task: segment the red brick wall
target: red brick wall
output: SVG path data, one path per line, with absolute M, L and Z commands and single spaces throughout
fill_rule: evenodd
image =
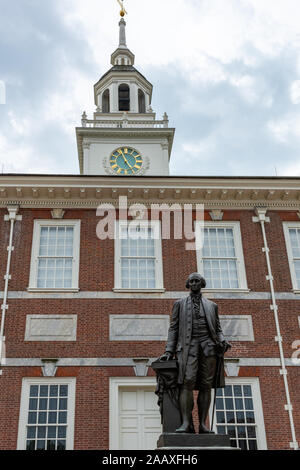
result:
M 149 341 L 145 342 L 109 341 L 109 315 L 114 314 L 171 314 L 174 300 L 153 300 L 133 299 L 129 301 L 125 299 L 34 299 L 23 300 L 10 299 L 5 324 L 5 333 L 7 338 L 6 351 L 7 357 L 58 357 L 131 357 L 147 355 L 153 357 L 160 355 L 165 346 L 165 342 Z M 270 310 L 270 301 L 266 300 L 217 300 L 220 315 L 251 315 L 253 324 L 255 341 L 234 341 L 229 357 L 279 357 L 278 346 L 274 339 L 277 335 L 273 311 Z M 27 314 L 77 314 L 77 340 L 73 342 L 24 342 L 26 319 Z M 281 331 L 284 341 L 284 350 L 286 358 L 293 354 L 292 342 L 300 338 L 298 318 L 299 314 L 299 303 L 295 301 L 278 301 Z
M 82 291 L 111 290 L 114 286 L 114 245 L 113 240 L 99 240 L 96 235 L 96 228 L 100 218 L 96 216 L 96 210 L 67 210 L 64 219 L 81 219 L 80 267 L 79 286 Z M 253 291 L 269 291 L 269 284 L 266 279 L 267 267 L 264 254 L 261 250 L 263 246 L 260 224 L 252 222 L 254 211 L 240 211 L 225 211 L 223 221 L 240 221 L 244 256 L 248 286 Z M 51 219 L 51 210 L 24 210 L 20 211 L 23 218 L 21 222 L 16 222 L 13 241 L 15 250 L 12 256 L 10 290 L 24 290 L 28 288 L 33 227 L 34 219 Z M 184 280 L 189 273 L 197 270 L 196 253 L 192 251 L 185 251 L 185 240 L 172 240 L 163 240 L 162 246 L 163 254 L 164 286 L 168 290 L 180 291 L 184 289 Z M 283 214 L 286 220 L 286 214 L 274 212 L 267 212 L 271 219 L 271 224 L 266 224 L 266 229 L 275 281 L 275 288 L 279 291 L 288 291 L 292 289 L 287 256 L 282 226 Z M 6 267 L 6 249 L 9 237 L 9 223 L 4 221 L 0 213 L 0 249 L 5 255 L 1 260 L 2 273 Z M 290 220 L 294 220 L 296 213 L 292 213 Z M 210 220 L 209 214 L 205 214 L 205 219 Z M 4 279 L 0 279 L 2 286 Z M 2 210 L 3 216 L 6 211 Z
M 75 437 L 74 446 L 75 450 L 104 450 L 109 448 L 109 377 L 133 376 L 133 369 L 125 367 L 107 367 L 103 368 L 95 367 L 60 367 L 57 374 L 58 377 L 76 377 Z M 286 401 L 285 396 L 282 377 L 279 375 L 278 368 L 270 367 L 257 367 L 255 368 L 241 368 L 239 377 L 259 377 L 261 394 L 263 405 L 263 412 L 267 438 L 267 445 L 269 450 L 277 450 L 290 449 L 289 444 L 291 438 L 288 414 L 283 408 Z M 15 449 L 17 441 L 21 390 L 23 377 L 42 377 L 41 368 L 35 368 L 17 367 L 19 368 L 7 368 L 4 375 L 0 381 L 0 392 L 1 396 L 0 407 L 0 450 Z M 299 436 L 300 430 L 299 410 L 300 406 L 300 397 L 298 392 L 292 385 L 291 393 L 295 411 L 295 422 L 297 435 Z M 289 368 L 290 384 L 299 384 L 299 376 L 295 368 Z M 197 418 L 195 413 L 195 423 L 197 426 Z
M 71 357 L 158 357 L 164 350 L 165 342 L 109 342 L 109 315 L 126 313 L 137 314 L 170 314 L 174 300 L 163 299 L 44 299 L 34 298 L 25 300 L 9 299 L 5 327 L 7 357 L 16 358 Z M 84 368 L 58 368 L 58 376 L 77 376 L 76 400 L 75 447 L 85 449 L 108 448 L 108 385 L 110 376 L 133 375 L 133 368 Z M 81 219 L 80 260 L 79 286 L 81 291 L 111 291 L 114 286 L 114 244 L 112 240 L 100 241 L 96 235 L 96 226 L 99 221 L 94 210 L 66 210 L 65 219 Z M 227 355 L 231 357 L 274 358 L 279 357 L 278 345 L 273 338 L 277 335 L 273 313 L 270 309 L 271 300 L 235 300 L 217 299 L 220 315 L 252 315 L 255 342 L 233 342 L 233 347 Z M 259 376 L 268 444 L 270 449 L 288 449 L 291 438 L 287 412 L 283 409 L 286 401 L 282 378 L 279 374 L 279 367 L 245 367 L 240 369 L 240 376 Z M 248 287 L 251 291 L 269 293 L 269 283 L 266 279 L 267 270 L 260 224 L 251 222 L 255 212 L 247 210 L 225 211 L 223 221 L 240 221 Z M 0 446 L 4 449 L 14 449 L 16 444 L 22 377 L 41 376 L 40 368 L 3 368 L 3 374 L 0 378 Z M 24 291 L 28 288 L 33 227 L 34 219 L 51 219 L 50 210 L 30 210 L 21 209 L 22 221 L 15 224 L 11 270 L 12 278 L 9 283 L 9 291 Z M 26 314 L 77 314 L 77 342 L 24 342 Z M 282 225 L 283 220 L 299 221 L 296 211 L 284 212 L 270 211 L 271 224 L 266 224 L 266 229 L 274 278 L 275 289 L 279 292 L 291 292 L 292 287 Z M 186 277 L 189 273 L 197 270 L 196 252 L 185 250 L 185 240 L 162 240 L 164 284 L 167 291 L 183 291 Z M 278 300 L 280 325 L 285 357 L 291 358 L 293 341 L 300 338 L 298 318 L 300 314 L 300 300 Z M 288 376 L 298 438 L 300 442 L 299 390 L 300 376 L 298 367 L 290 367 Z M 9 237 L 9 223 L 2 220 L 6 210 L 0 210 L 0 249 L 3 255 L 0 259 L 0 289 L 3 290 Z M 210 220 L 210 215 L 205 213 L 206 220 Z

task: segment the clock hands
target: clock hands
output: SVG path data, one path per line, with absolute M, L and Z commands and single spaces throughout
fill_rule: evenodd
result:
M 120 148 L 120 150 L 121 152 L 124 160 L 127 165 L 132 169 L 133 168 L 129 163 L 122 151 Z

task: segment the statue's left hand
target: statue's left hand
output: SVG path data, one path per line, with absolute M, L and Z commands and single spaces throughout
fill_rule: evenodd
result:
M 224 347 L 224 352 L 225 354 L 228 350 L 229 349 L 233 346 L 225 340 L 222 342 L 222 343 Z
M 221 354 L 225 354 L 229 348 L 230 349 L 232 347 L 230 343 L 229 343 L 225 340 L 217 344 L 217 353 Z
M 172 359 L 173 356 L 174 355 L 169 352 L 164 353 L 161 357 L 160 355 L 159 359 L 161 361 L 167 361 L 171 359 Z

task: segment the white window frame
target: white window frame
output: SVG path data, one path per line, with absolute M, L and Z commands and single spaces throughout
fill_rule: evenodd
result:
M 120 446 L 120 427 L 119 404 L 119 400 L 120 388 L 142 388 L 153 387 L 153 394 L 155 391 L 156 385 L 157 385 L 155 377 L 124 377 L 117 377 L 113 378 L 110 378 L 109 393 L 109 450 L 119 450 Z
M 113 291 L 118 292 L 165 292 L 163 285 L 162 251 L 161 228 L 160 221 L 146 221 L 142 220 L 136 221 L 119 220 L 115 222 L 115 286 Z M 121 246 L 120 239 L 121 228 L 127 226 L 132 223 L 137 224 L 143 227 L 150 227 L 154 228 L 155 238 L 154 236 L 155 244 L 155 288 L 122 288 L 121 269 Z
M 226 385 L 250 385 L 252 390 L 252 396 L 256 427 L 256 434 L 257 446 L 258 450 L 267 450 L 267 445 L 265 428 L 262 402 L 260 389 L 259 378 L 257 377 L 252 377 L 248 378 L 242 377 L 243 378 L 235 377 L 226 377 L 225 380 Z M 212 390 L 212 397 L 209 414 L 209 418 L 211 421 L 212 412 L 213 408 L 214 390 Z M 216 414 L 214 420 L 213 430 L 217 432 Z
M 23 378 L 22 385 L 20 409 L 18 433 L 17 450 L 26 450 L 26 439 L 27 441 L 26 432 L 29 404 L 30 385 L 68 385 L 68 400 L 67 421 L 66 450 L 73 450 L 74 446 L 74 433 L 75 411 L 75 400 L 76 378 L 48 378 Z
M 79 289 L 78 283 L 79 277 L 80 244 L 80 232 L 81 220 L 47 220 L 36 219 L 34 223 L 32 244 L 31 259 L 30 274 L 28 291 L 46 292 L 61 291 L 77 292 Z M 72 283 L 72 287 L 62 288 L 64 287 L 56 288 L 41 288 L 37 287 L 38 258 L 39 258 L 41 228 L 44 226 L 70 226 L 74 228 L 73 249 Z
M 293 292 L 298 293 L 300 293 L 300 288 L 298 287 L 295 270 L 294 263 L 294 259 L 292 251 L 291 243 L 290 238 L 289 229 L 300 229 L 300 222 L 283 222 L 283 229 L 284 233 L 287 252 L 290 271 L 293 290 Z
M 202 290 L 209 292 L 250 292 L 247 286 L 247 282 L 242 243 L 240 224 L 238 221 L 227 222 L 205 222 L 200 222 L 196 222 L 196 246 L 198 246 L 201 228 L 224 228 L 233 229 L 234 243 L 236 255 L 237 264 L 237 268 L 239 287 L 237 288 L 206 288 Z M 198 272 L 204 275 L 202 251 L 201 249 L 196 251 Z

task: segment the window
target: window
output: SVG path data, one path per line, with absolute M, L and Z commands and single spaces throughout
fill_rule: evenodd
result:
M 116 289 L 144 290 L 155 289 L 163 289 L 162 262 L 161 247 L 160 226 L 159 221 L 144 222 L 133 222 L 119 221 L 116 226 L 115 254 L 116 264 L 115 271 Z
M 107 88 L 107 90 L 105 90 L 102 96 L 102 112 L 105 113 L 109 113 L 110 111 L 110 92 Z
M 249 379 L 226 379 L 226 387 L 222 389 L 217 389 L 216 406 L 215 418 L 214 419 L 215 424 L 214 429 L 219 434 L 229 434 L 232 446 L 241 448 L 243 450 L 247 450 L 266 449 L 266 440 L 258 379 Z
M 199 230 L 202 230 L 203 247 L 197 252 L 198 262 L 198 270 L 202 273 L 207 282 L 206 289 L 247 289 L 247 285 L 241 240 L 240 228 L 238 222 L 225 223 L 221 222 L 215 222 L 212 224 L 208 223 L 204 223 L 204 228 L 200 228 L 199 224 L 196 230 L 197 237 L 200 237 Z
M 119 87 L 119 111 L 130 111 L 130 90 L 128 85 L 126 84 L 121 84 Z
M 138 97 L 139 113 L 145 113 L 146 111 L 145 100 L 145 96 L 144 92 L 140 89 L 138 91 Z
M 292 281 L 293 289 L 300 291 L 300 222 L 296 222 L 292 223 L 283 223 L 286 244 L 289 262 Z
M 73 450 L 74 428 L 75 398 L 75 379 L 51 379 L 29 379 L 25 378 L 23 382 L 21 401 L 18 442 L 18 450 Z
M 65 220 L 61 221 L 53 220 L 36 220 L 34 226 L 30 280 L 29 289 L 78 289 L 79 248 L 79 243 L 80 221 L 75 221 Z

